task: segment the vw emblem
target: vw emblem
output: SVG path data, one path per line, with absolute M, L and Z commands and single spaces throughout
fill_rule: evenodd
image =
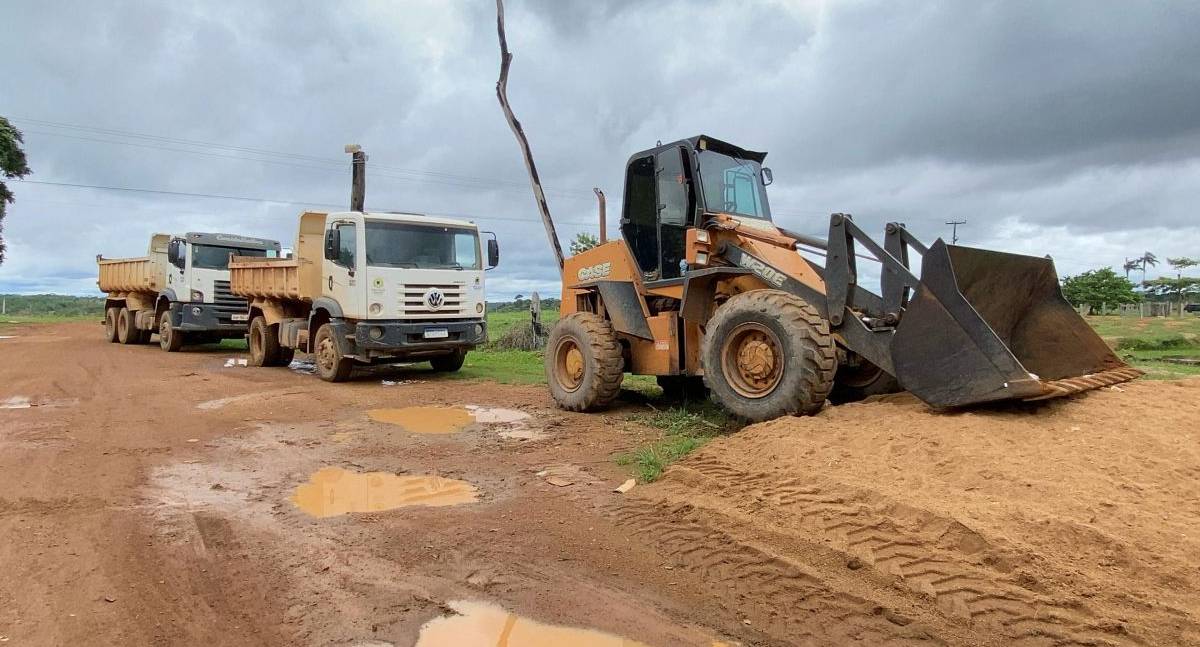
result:
M 444 305 L 445 299 L 444 294 L 437 288 L 431 288 L 424 294 L 424 301 L 430 310 L 439 310 Z

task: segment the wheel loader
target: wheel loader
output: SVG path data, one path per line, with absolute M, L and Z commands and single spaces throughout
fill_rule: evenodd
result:
M 656 376 L 665 390 L 707 390 L 728 412 L 749 421 L 817 412 L 829 398 L 837 402 L 905 389 L 935 408 L 951 408 L 1001 400 L 1034 400 L 1066 395 L 1136 379 L 1142 372 L 1123 363 L 1062 297 L 1053 260 L 947 244 L 941 239 L 926 247 L 899 223 L 887 224 L 881 245 L 862 231 L 848 214 L 831 214 L 827 240 L 791 232 L 773 224 L 766 189 L 773 177 L 763 164 L 766 154 L 700 135 L 633 154 L 627 165 L 620 238 L 563 260 L 562 317 L 549 334 L 544 364 L 553 398 L 565 410 L 586 411 L 603 407 L 617 396 L 624 372 Z M 879 295 L 859 285 L 857 263 L 861 257 L 881 264 Z M 802 249 L 826 256 L 823 266 L 799 254 Z M 913 255 L 920 256 L 919 276 L 914 270 Z

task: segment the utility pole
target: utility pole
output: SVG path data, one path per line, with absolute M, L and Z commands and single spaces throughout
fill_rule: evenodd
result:
M 957 244 L 958 239 L 957 236 L 957 226 L 959 225 L 966 224 L 967 221 L 964 220 L 960 221 L 947 221 L 945 224 L 952 226 L 952 244 Z

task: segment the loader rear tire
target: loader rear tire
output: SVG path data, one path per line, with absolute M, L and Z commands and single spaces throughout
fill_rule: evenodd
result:
M 110 307 L 105 310 L 104 329 L 105 339 L 111 343 L 118 343 L 117 326 L 117 319 L 119 315 L 119 308 L 114 307 Z
M 248 343 L 250 358 L 250 364 L 257 367 L 263 367 L 280 366 L 281 356 L 276 327 L 267 324 L 264 317 L 258 316 L 251 322 L 248 332 Z
M 135 326 L 135 312 L 123 307 L 119 311 L 117 319 L 117 339 L 119 343 L 129 345 L 140 343 L 141 336 L 139 331 Z
M 828 323 L 815 308 L 797 296 L 778 290 L 755 290 L 733 296 L 719 307 L 707 325 L 702 350 L 705 382 L 715 400 L 732 414 L 747 421 L 756 422 L 788 415 L 811 415 L 821 409 L 832 388 L 837 365 L 835 342 L 829 331 Z
M 327 323 L 318 328 L 313 344 L 315 364 L 318 376 L 323 380 L 330 382 L 341 382 L 349 379 L 353 370 L 353 360 L 343 357 L 334 336 L 336 334 L 332 326 Z
M 560 319 L 548 335 L 544 364 L 551 393 L 558 406 L 569 411 L 590 411 L 605 407 L 618 396 L 623 378 L 624 364 L 622 348 L 610 323 L 595 313 L 577 312 Z

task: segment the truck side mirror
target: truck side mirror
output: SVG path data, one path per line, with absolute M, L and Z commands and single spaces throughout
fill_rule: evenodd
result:
M 174 239 L 169 242 L 167 255 L 169 263 L 181 269 L 185 268 L 186 260 L 183 250 L 183 241 L 178 239 Z
M 492 238 L 487 240 L 487 269 L 491 269 L 499 265 L 499 248 L 497 239 Z
M 773 183 L 773 174 L 770 168 L 764 166 L 761 170 L 761 175 L 764 186 L 767 186 Z
M 324 256 L 325 260 L 338 261 L 338 253 L 340 246 L 340 231 L 335 228 L 327 230 L 325 235 Z

